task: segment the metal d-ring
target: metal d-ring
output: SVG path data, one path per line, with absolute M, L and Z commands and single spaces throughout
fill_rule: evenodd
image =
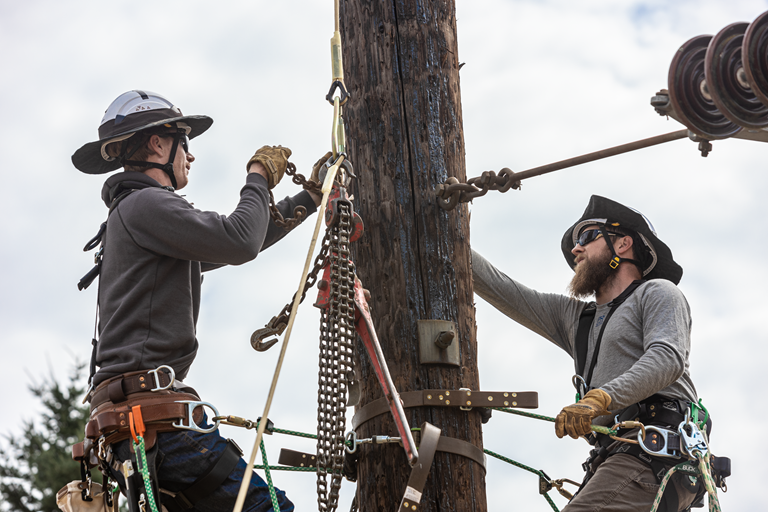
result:
M 176 401 L 176 403 L 186 404 L 188 409 L 188 425 L 185 425 L 183 418 L 178 423 L 174 423 L 173 426 L 180 429 L 184 429 L 196 431 L 202 433 L 210 433 L 215 431 L 220 425 L 219 412 L 213 405 L 207 402 L 199 401 L 183 400 L 185 401 Z M 193 416 L 194 409 L 199 406 L 208 407 L 214 412 L 213 420 L 215 424 L 208 429 L 203 428 L 195 423 Z
M 151 389 L 150 391 L 154 392 L 162 390 L 166 390 L 170 388 L 173 384 L 175 380 L 175 372 L 172 367 L 166 365 L 162 365 L 154 369 L 147 372 L 153 375 L 155 383 L 155 388 Z M 170 374 L 170 382 L 165 386 L 161 386 L 160 382 L 159 373 L 160 369 L 167 369 Z

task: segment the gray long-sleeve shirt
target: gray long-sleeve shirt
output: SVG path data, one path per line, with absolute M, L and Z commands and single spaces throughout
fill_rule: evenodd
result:
M 196 209 L 181 196 L 162 187 L 154 180 L 141 173 L 125 172 L 109 177 L 101 195 L 107 205 L 123 190 L 135 190 L 119 202 L 108 219 L 99 289 L 100 319 L 96 363 L 100 368 L 94 378 L 94 386 L 111 377 L 127 372 L 170 365 L 180 380 L 186 376 L 197 352 L 196 324 L 200 307 L 202 272 L 226 265 L 238 265 L 254 259 L 260 251 L 282 238 L 287 232 L 270 221 L 268 209 L 269 194 L 266 180 L 258 174 L 248 174 L 236 209 L 228 216 Z M 303 205 L 310 214 L 317 209 L 308 192 L 302 192 L 291 198 L 287 198 L 276 205 L 285 218 L 292 216 L 294 205 Z
M 656 279 L 642 284 L 617 308 L 606 325 L 590 385 L 606 391 L 612 399 L 610 409 L 615 412 L 657 393 L 672 398 L 693 401 L 697 401 L 697 394 L 689 373 L 690 336 L 691 326 L 690 309 L 682 292 L 671 281 Z M 472 265 L 475 292 L 504 314 L 555 344 L 574 357 L 574 345 L 579 318 L 587 303 L 560 294 L 542 293 L 526 287 L 510 278 L 477 253 L 472 251 Z M 589 336 L 589 341 L 584 374 L 588 372 L 600 329 L 610 308 L 608 304 L 598 305 Z

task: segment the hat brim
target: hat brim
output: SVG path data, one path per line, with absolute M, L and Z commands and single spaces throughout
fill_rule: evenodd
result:
M 194 138 L 208 130 L 214 121 L 209 116 L 180 116 L 178 117 L 164 119 L 114 134 L 96 141 L 85 144 L 72 155 L 72 162 L 77 169 L 86 174 L 105 174 L 116 170 L 122 167 L 118 159 L 110 160 L 105 160 L 101 153 L 102 144 L 117 139 L 125 139 L 125 135 L 130 135 L 148 129 L 168 124 L 180 122 L 186 123 L 190 127 L 189 140 Z
M 678 285 L 682 277 L 683 271 L 681 266 L 675 262 L 670 248 L 659 239 L 648 223 L 647 219 L 640 213 L 619 203 L 604 197 L 593 195 L 586 209 L 580 219 L 576 222 L 564 233 L 561 243 L 561 250 L 568 264 L 574 270 L 576 266 L 575 258 L 571 251 L 575 245 L 575 240 L 584 226 L 584 222 L 590 219 L 605 219 L 605 224 L 609 227 L 613 226 L 633 231 L 642 235 L 651 245 L 656 254 L 656 265 L 643 278 L 648 279 L 666 279 Z

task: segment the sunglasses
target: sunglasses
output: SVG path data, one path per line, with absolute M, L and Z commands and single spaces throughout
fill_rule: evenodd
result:
M 178 139 L 181 145 L 185 152 L 185 153 L 189 153 L 189 139 L 185 131 L 165 133 L 161 136 L 168 137 L 174 137 Z
M 579 236 L 577 240 L 577 244 L 581 246 L 585 246 L 595 240 L 602 236 L 599 227 L 594 229 L 586 230 L 582 232 Z M 620 236 L 619 234 L 615 233 L 608 233 L 609 236 Z

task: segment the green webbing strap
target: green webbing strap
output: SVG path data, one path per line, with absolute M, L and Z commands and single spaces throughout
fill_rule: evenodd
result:
M 152 512 L 158 512 L 158 508 L 152 490 L 152 484 L 146 456 L 144 438 L 141 436 L 137 436 L 138 442 L 139 443 L 133 442 L 134 450 L 137 456 L 137 461 L 141 461 L 137 469 L 141 473 L 143 480 L 146 494 L 146 498 L 150 505 Z
M 528 417 L 551 422 L 555 422 L 555 418 L 536 414 L 514 409 L 491 407 L 490 409 L 498 410 L 502 412 Z M 602 434 L 613 436 L 617 435 L 618 431 L 604 426 L 592 425 L 592 431 Z

